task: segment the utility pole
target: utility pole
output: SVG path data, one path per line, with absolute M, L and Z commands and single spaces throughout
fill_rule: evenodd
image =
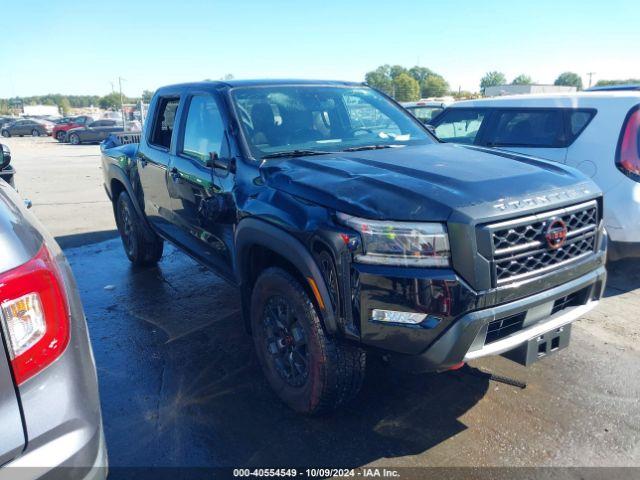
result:
M 587 72 L 587 74 L 589 78 L 589 87 L 593 86 L 592 85 L 592 76 L 597 72 Z
M 109 83 L 111 86 L 111 93 L 115 93 L 114 83 L 113 81 L 109 81 Z
M 123 79 L 122 77 L 118 77 L 121 107 L 122 123 L 123 129 L 125 125 L 125 117 L 124 104 L 123 100 L 124 100 L 122 89 L 122 81 L 127 79 Z

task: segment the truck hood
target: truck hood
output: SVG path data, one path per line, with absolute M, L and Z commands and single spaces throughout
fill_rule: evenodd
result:
M 563 191 L 589 181 L 578 171 L 552 162 L 513 153 L 451 144 L 435 144 L 348 153 L 339 152 L 335 154 L 267 160 L 261 165 L 261 173 L 266 184 L 281 191 L 344 213 L 372 219 L 407 221 L 446 221 L 454 211 L 490 204 L 493 212 L 497 205 L 508 204 L 518 199 L 539 196 L 543 193 Z M 593 186 L 592 195 L 598 190 Z

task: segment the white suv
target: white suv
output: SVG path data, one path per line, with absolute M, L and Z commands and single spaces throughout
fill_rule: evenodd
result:
M 605 224 L 611 241 L 609 255 L 612 260 L 627 257 L 640 257 L 640 91 L 595 91 L 570 94 L 522 95 L 458 102 L 450 106 L 432 122 L 436 134 L 442 141 L 497 148 L 523 153 L 563 163 L 575 167 L 593 179 L 605 193 Z

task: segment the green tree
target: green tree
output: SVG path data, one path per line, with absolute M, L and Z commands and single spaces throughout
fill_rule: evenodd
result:
M 381 66 L 374 70 L 369 72 L 365 75 L 365 79 L 366 83 L 372 87 L 382 91 L 389 95 L 392 95 L 394 89 L 393 85 L 393 81 L 390 75 L 390 68 L 387 64 L 386 66 Z
M 98 103 L 101 109 L 117 109 L 121 108 L 120 93 L 113 92 L 100 98 Z
M 582 90 L 583 86 L 582 78 L 577 74 L 573 72 L 565 72 L 560 74 L 556 80 L 555 79 L 554 85 L 561 86 L 575 86 L 578 90 Z
M 506 84 L 506 79 L 505 75 L 501 72 L 496 71 L 492 71 L 485 74 L 480 83 L 481 91 L 482 89 L 483 93 L 486 87 L 502 85 Z
M 420 84 L 421 96 L 424 98 L 433 97 L 437 97 L 441 96 L 446 95 L 449 90 L 449 85 L 443 77 L 434 73 L 430 73 Z
M 69 114 L 71 110 L 71 104 L 68 98 L 66 97 L 62 97 L 58 104 L 59 107 L 62 111 L 63 115 L 65 115 L 65 116 Z
M 407 73 L 399 73 L 393 81 L 395 89 L 395 99 L 399 101 L 417 101 L 420 97 L 420 85 L 416 80 Z
M 527 75 L 523 74 L 520 74 L 512 80 L 511 84 L 514 85 L 530 85 L 533 83 L 531 77 Z
M 142 96 L 141 98 L 143 103 L 150 103 L 151 100 L 153 96 L 154 92 L 149 90 L 145 90 L 142 92 Z
M 420 83 L 424 81 L 428 76 L 436 74 L 428 68 L 424 67 L 415 66 L 408 70 L 409 75 L 411 75 L 414 79 Z
M 390 77 L 394 80 L 400 75 L 403 74 L 408 74 L 408 70 L 404 67 L 400 65 L 395 65 L 390 67 L 386 66 L 384 67 L 388 68 Z

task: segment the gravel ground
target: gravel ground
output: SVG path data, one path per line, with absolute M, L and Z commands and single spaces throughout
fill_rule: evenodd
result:
M 501 357 L 479 360 L 466 370 L 438 375 L 411 375 L 397 372 L 374 360 L 370 362 L 364 390 L 351 405 L 334 415 L 317 419 L 299 417 L 280 404 L 265 383 L 239 320 L 238 292 L 170 246 L 158 268 L 137 271 L 129 266 L 118 239 L 101 241 L 114 235 L 113 215 L 102 186 L 98 146 L 62 146 L 48 139 L 2 139 L 12 149 L 19 191 L 34 202 L 34 212 L 66 248 L 81 291 L 91 331 L 101 389 L 105 425 L 111 466 L 235 466 L 296 465 L 408 467 L 440 466 L 640 466 L 640 261 L 624 261 L 610 266 L 608 289 L 600 307 L 574 324 L 569 348 L 526 369 Z M 478 376 L 479 369 L 513 377 L 528 383 L 524 391 Z

